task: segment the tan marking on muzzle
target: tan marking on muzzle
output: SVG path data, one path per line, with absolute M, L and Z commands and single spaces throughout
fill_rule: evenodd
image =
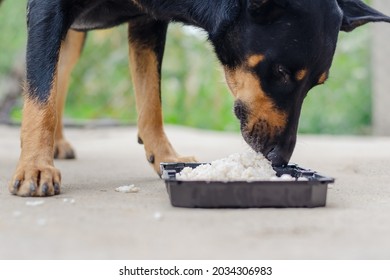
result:
M 261 62 L 264 60 L 265 56 L 261 54 L 254 54 L 256 55 L 252 55 L 247 58 L 247 64 L 250 68 L 254 68 L 256 66 Z
M 242 68 L 234 69 L 229 69 L 225 67 L 226 80 L 236 100 L 240 100 L 248 107 L 250 111 L 248 118 L 247 130 L 251 130 L 255 124 L 261 120 L 266 121 L 272 129 L 271 134 L 273 134 L 278 129 L 284 128 L 287 122 L 287 114 L 276 107 L 272 99 L 266 95 L 261 86 L 261 83 L 253 73 L 247 71 Z
M 307 69 L 303 69 L 299 71 L 298 71 L 295 76 L 296 80 L 298 81 L 302 81 L 307 75 L 308 74 Z

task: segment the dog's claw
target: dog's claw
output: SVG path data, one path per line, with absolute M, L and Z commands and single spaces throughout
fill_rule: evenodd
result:
M 67 151 L 66 154 L 66 159 L 75 159 L 76 158 L 75 154 L 73 150 L 69 151 Z
M 47 196 L 49 187 L 48 186 L 46 182 L 44 185 L 43 183 L 42 190 L 42 196 Z
M 148 160 L 149 163 L 154 164 L 155 162 L 155 157 L 153 154 L 149 156 L 147 160 Z
M 30 186 L 30 195 L 34 194 L 36 192 L 36 188 L 37 189 L 35 184 L 33 183 L 31 183 Z
M 56 141 L 54 149 L 54 158 L 57 159 L 75 159 L 76 157 L 76 155 L 72 147 L 69 143 L 69 142 L 64 139 L 63 139 L 56 140 Z
M 20 180 L 16 180 L 14 183 L 12 191 L 12 194 L 16 195 L 18 191 L 21 184 L 21 181 Z
M 60 185 L 57 183 L 55 183 L 54 186 L 54 191 L 55 195 L 56 195 L 60 194 Z

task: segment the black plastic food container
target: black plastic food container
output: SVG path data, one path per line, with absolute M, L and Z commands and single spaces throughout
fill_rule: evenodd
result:
M 274 207 L 278 208 L 295 207 L 322 207 L 326 205 L 326 201 L 328 184 L 335 182 L 333 178 L 323 176 L 314 171 L 302 168 L 296 165 L 289 165 L 285 167 L 274 168 L 278 177 L 286 173 L 297 179 L 303 177 L 308 180 L 281 181 L 283 180 L 271 181 L 231 181 L 227 182 L 219 181 L 186 181 L 176 180 L 176 174 L 186 167 L 196 168 L 201 163 L 161 163 L 162 179 L 165 180 L 166 186 L 170 199 L 172 205 L 177 207 L 198 208 L 251 208 Z

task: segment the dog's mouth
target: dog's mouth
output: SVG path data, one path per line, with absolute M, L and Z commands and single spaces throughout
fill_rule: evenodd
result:
M 261 119 L 257 119 L 253 124 L 249 124 L 251 116 L 250 111 L 246 105 L 239 101 L 235 103 L 234 110 L 236 116 L 240 122 L 241 132 L 244 139 L 253 150 L 264 155 L 267 159 L 271 161 L 273 166 L 282 166 L 287 164 L 290 159 L 294 149 L 296 137 L 289 137 L 286 133 L 284 127 L 279 127 L 271 126 L 267 120 Z
M 261 129 L 256 129 L 250 132 L 242 128 L 241 132 L 244 139 L 253 150 L 259 153 L 261 153 L 271 162 L 273 166 L 282 166 L 286 165 L 289 161 L 292 155 L 295 145 L 295 137 L 293 137 L 293 140 L 288 141 L 283 138 L 281 133 L 278 137 L 272 137 Z M 257 126 L 263 126 L 261 123 Z

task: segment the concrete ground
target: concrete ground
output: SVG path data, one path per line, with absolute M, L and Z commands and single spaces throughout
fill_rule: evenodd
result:
M 77 150 L 78 159 L 70 161 L 56 161 L 56 166 L 62 170 L 63 186 L 61 195 L 49 198 L 21 198 L 10 195 L 6 187 L 17 162 L 19 151 L 19 128 L 0 126 L 0 259 L 390 259 L 390 138 L 354 137 L 300 136 L 292 161 L 336 178 L 336 183 L 329 188 L 327 206 L 323 208 L 307 209 L 187 209 L 175 208 L 170 205 L 164 182 L 156 176 L 145 160 L 143 147 L 136 144 L 136 128 L 67 129 L 67 136 Z M 168 127 L 167 132 L 177 150 L 184 155 L 196 155 L 199 161 L 213 160 L 244 149 L 240 134 L 203 131 L 186 128 Z M 138 193 L 115 193 L 116 186 L 134 184 L 141 189 Z

